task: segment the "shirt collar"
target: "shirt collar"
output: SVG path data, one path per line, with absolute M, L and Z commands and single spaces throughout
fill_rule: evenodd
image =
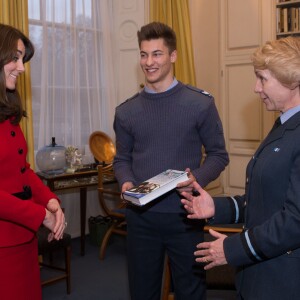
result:
M 280 117 L 281 122 L 282 124 L 286 122 L 287 120 L 300 111 L 300 105 L 297 106 L 292 108 L 283 113 Z
M 177 79 L 174 77 L 174 79 L 170 86 L 168 87 L 166 91 L 170 90 L 171 89 L 177 85 L 178 83 Z M 155 94 L 153 93 L 157 93 L 157 92 L 151 89 L 149 89 L 146 85 L 144 88 L 145 92 Z

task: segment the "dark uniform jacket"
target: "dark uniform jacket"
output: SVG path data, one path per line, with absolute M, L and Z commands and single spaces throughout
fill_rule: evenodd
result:
M 228 263 L 238 267 L 236 282 L 237 290 L 244 299 L 266 300 L 299 299 L 300 295 L 300 111 L 279 127 L 271 131 L 256 152 L 247 166 L 245 195 L 225 198 L 214 198 L 216 208 L 215 223 L 235 223 L 244 222 L 244 230 L 241 234 L 237 234 L 225 239 L 224 244 L 225 255 Z

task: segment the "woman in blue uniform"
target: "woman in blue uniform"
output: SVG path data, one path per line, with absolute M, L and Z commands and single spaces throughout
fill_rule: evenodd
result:
M 247 167 L 246 174 L 245 194 L 241 196 L 227 197 L 212 197 L 195 182 L 194 187 L 201 195 L 193 196 L 187 193 L 181 193 L 187 199 L 181 199 L 191 219 L 209 219 L 209 223 L 245 223 L 243 232 L 229 237 L 214 231 L 209 231 L 216 240 L 198 244 L 195 253 L 197 262 L 206 263 L 206 270 L 221 265 L 228 264 L 238 267 L 236 282 L 239 299 L 266 300 L 299 299 L 300 295 L 300 86 L 300 39 L 295 37 L 289 37 L 269 42 L 254 52 L 252 59 L 256 78 L 255 91 L 260 97 L 268 111 L 276 111 L 280 112 L 280 117 L 266 138 L 259 147 L 253 156 Z

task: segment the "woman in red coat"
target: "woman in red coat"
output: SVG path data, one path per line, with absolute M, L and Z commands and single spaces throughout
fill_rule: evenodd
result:
M 41 300 L 41 289 L 38 259 L 36 232 L 42 223 L 52 231 L 48 240 L 61 238 L 66 225 L 64 216 L 57 198 L 42 182 L 32 170 L 26 161 L 27 149 L 26 141 L 19 125 L 20 120 L 27 115 L 22 107 L 21 100 L 16 88 L 17 79 L 20 74 L 24 72 L 24 63 L 30 60 L 34 53 L 34 47 L 28 38 L 18 30 L 8 25 L 0 24 L 0 299 L 7 300 Z

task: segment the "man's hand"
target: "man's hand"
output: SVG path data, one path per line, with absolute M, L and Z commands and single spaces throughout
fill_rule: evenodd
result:
M 196 181 L 196 179 L 191 172 L 189 168 L 188 168 L 184 171 L 188 173 L 189 180 L 182 182 L 177 184 L 177 191 L 181 194 L 182 192 L 186 192 L 192 194 L 194 188 L 192 183 Z
M 124 202 L 124 203 L 128 202 L 123 198 L 123 193 L 128 190 L 134 187 L 133 183 L 131 182 L 126 182 L 124 183 L 123 184 L 121 190 L 121 198 Z
M 128 190 L 134 187 L 133 183 L 131 182 L 126 182 L 124 183 L 123 183 L 122 187 L 121 191 L 122 189 L 122 193 L 123 193 Z

